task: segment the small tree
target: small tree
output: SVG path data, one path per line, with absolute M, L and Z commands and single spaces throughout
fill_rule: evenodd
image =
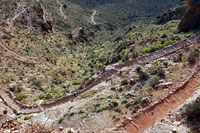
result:
M 161 79 L 157 76 L 153 77 L 149 82 L 149 84 L 152 88 L 156 88 L 154 87 L 160 83 L 159 81 Z
M 197 100 L 185 106 L 183 113 L 183 114 L 187 119 L 188 121 L 196 123 L 194 122 L 200 122 L 200 98 L 197 99 Z
M 157 75 L 162 78 L 166 77 L 165 76 L 165 71 L 162 69 L 164 68 L 158 67 L 156 71 L 157 71 Z
M 148 74 L 145 72 L 141 71 L 139 74 L 139 80 L 147 80 L 148 78 Z
M 192 51 L 188 57 L 188 62 L 191 64 L 195 64 L 197 59 L 198 59 L 199 55 L 199 51 L 200 50 L 196 49 Z
M 121 86 L 128 85 L 128 80 L 127 79 L 123 79 L 121 82 Z

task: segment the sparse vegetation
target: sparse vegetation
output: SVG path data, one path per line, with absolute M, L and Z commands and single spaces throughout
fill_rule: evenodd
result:
M 59 119 L 59 124 L 63 122 L 65 119 L 66 118 L 62 117 Z
M 22 93 L 20 93 L 16 95 L 16 99 L 19 101 L 21 101 L 26 98 L 27 98 L 27 95 Z
M 196 49 L 192 51 L 188 57 L 188 62 L 191 64 L 195 64 L 199 56 L 199 51 L 200 50 Z
M 189 122 L 196 123 L 196 122 L 200 123 L 200 98 L 198 98 L 198 99 L 194 101 L 194 102 L 189 104 L 185 106 L 183 113 L 183 114 L 187 119 Z
M 156 88 L 154 87 L 159 84 L 159 82 L 160 78 L 157 76 L 153 77 L 152 77 L 149 82 L 149 84 L 152 88 Z

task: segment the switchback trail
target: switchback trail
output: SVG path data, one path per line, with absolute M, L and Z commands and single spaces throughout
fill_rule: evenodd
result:
M 0 56 L 1 54 L 1 57 L 6 57 L 10 59 L 13 59 L 17 61 L 20 60 L 18 61 L 23 62 L 29 64 L 40 64 L 44 63 L 44 60 L 41 60 L 35 59 L 25 56 L 22 54 L 18 52 L 17 52 L 13 49 L 7 46 L 2 42 L 0 40 L 0 47 L 4 49 L 8 52 L 14 55 L 15 57 L 15 58 L 7 56 L 4 56 L 1 52 Z
M 153 53 L 134 59 L 130 61 L 125 62 L 121 64 L 116 65 L 113 69 L 111 69 L 104 71 L 96 78 L 90 79 L 83 87 L 83 89 L 78 92 L 77 91 L 77 96 L 79 96 L 90 89 L 104 81 L 110 77 L 116 74 L 124 67 L 128 67 L 133 65 L 136 66 L 144 63 L 147 61 L 152 61 L 175 52 L 181 49 L 186 47 L 185 41 L 181 41 L 179 42 L 174 44 L 166 47 Z M 70 96 L 65 96 L 54 101 L 42 104 L 39 106 L 29 106 L 25 111 L 19 110 L 14 111 L 23 114 L 30 113 L 35 109 L 37 110 L 38 108 L 42 109 L 40 111 L 63 104 L 67 102 L 76 98 L 72 95 L 68 95 Z M 191 43 L 187 46 L 192 45 L 193 45 L 197 43 L 198 39 L 200 39 L 200 35 L 199 34 L 188 38 L 190 39 L 192 43 Z M 12 99 L 14 104 L 14 100 L 16 103 L 16 99 L 12 97 L 6 97 L 5 95 L 1 95 L 1 97 L 5 102 L 10 100 Z M 18 102 L 18 106 L 24 107 L 25 105 L 22 104 Z M 7 103 L 8 105 L 8 106 L 12 107 L 12 104 Z M 131 129 L 133 127 L 132 125 Z M 11 99 L 6 99 L 9 98 Z M 139 122 L 138 125 L 140 124 Z
M 5 28 L 0 27 L 0 31 L 1 33 L 6 35 L 7 36 L 11 38 L 15 37 L 15 35 L 13 35 L 4 29 Z
M 96 24 L 96 23 L 94 19 L 95 14 L 96 16 L 97 11 L 95 10 L 93 10 L 93 12 L 91 16 L 91 21 L 95 26 Z
M 134 114 L 132 118 L 124 121 L 124 122 L 120 123 L 122 124 L 116 128 L 115 131 L 119 132 L 120 131 L 125 131 L 129 133 L 141 133 L 145 130 L 152 126 L 156 123 L 156 121 L 162 118 L 170 111 L 176 109 L 179 105 L 183 104 L 185 100 L 189 98 L 196 90 L 200 85 L 200 65 L 198 65 L 185 82 L 179 87 L 178 87 L 173 91 L 168 94 L 169 95 L 163 98 L 159 101 L 154 103 L 146 108 L 142 109 L 138 112 L 135 114 Z
M 39 106 L 32 106 L 24 105 L 17 101 L 14 97 L 12 93 L 8 90 L 3 89 L 3 86 L 0 90 L 0 97 L 3 101 L 3 103 L 7 106 L 12 110 L 13 110 L 14 113 L 18 115 L 21 114 L 26 114 L 24 115 L 29 114 L 37 113 L 41 112 L 41 110 Z
M 64 14 L 62 9 L 63 7 L 59 0 L 57 0 L 57 2 L 60 6 L 60 8 L 59 9 L 61 14 L 64 19 L 66 19 L 67 18 L 65 14 Z

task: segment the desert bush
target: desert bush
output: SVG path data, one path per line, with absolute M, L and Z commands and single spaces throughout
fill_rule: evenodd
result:
M 147 80 L 148 78 L 148 74 L 145 72 L 141 71 L 139 74 L 139 80 Z
M 139 54 L 136 52 L 132 52 L 131 57 L 133 58 L 137 58 Z
M 109 102 L 109 109 L 112 109 L 118 106 L 118 102 L 114 101 L 113 100 L 110 104 Z
M 26 116 L 25 115 L 24 120 L 29 120 L 34 116 L 30 115 L 32 116 Z
M 86 112 L 84 110 L 80 110 L 79 113 L 80 114 L 82 114 Z
M 127 79 L 123 79 L 120 84 L 122 85 L 120 86 L 128 85 L 128 80 Z
M 174 56 L 173 61 L 176 62 L 181 62 L 182 60 L 182 53 L 180 53 L 175 57 Z
M 16 99 L 19 101 L 23 100 L 24 99 L 28 97 L 25 95 L 26 94 L 20 93 L 16 95 Z
M 62 117 L 59 119 L 59 124 L 63 122 L 65 119 L 66 118 Z
M 155 88 L 155 86 L 159 84 L 159 82 L 160 78 L 157 76 L 154 77 L 150 79 L 152 80 L 149 81 L 149 85 L 153 88 Z
M 141 72 L 142 68 L 141 70 L 141 67 L 137 67 L 136 70 L 137 73 Z
M 196 49 L 192 51 L 188 57 L 188 62 L 191 64 L 195 64 L 199 56 L 199 50 Z
M 41 88 L 42 84 L 42 82 L 35 77 L 33 77 L 28 81 L 32 82 L 31 85 L 34 86 L 38 86 L 36 87 Z
M 43 99 L 45 97 L 44 94 L 40 94 L 38 97 L 40 98 L 38 99 Z
M 163 68 L 159 67 L 155 70 L 157 71 L 157 75 L 162 78 L 166 77 L 165 76 L 165 70 L 164 72 Z
M 94 103 L 93 107 L 94 105 L 94 107 L 98 107 L 102 104 L 98 103 Z
M 188 121 L 196 123 L 194 122 L 200 122 L 200 98 L 199 98 L 193 102 L 186 105 L 183 112 L 183 116 L 185 116 L 186 117 Z

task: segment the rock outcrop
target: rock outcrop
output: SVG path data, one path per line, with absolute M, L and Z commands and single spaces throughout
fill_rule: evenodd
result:
M 74 39 L 79 39 L 80 42 L 84 42 L 83 43 L 88 41 L 87 37 L 86 36 L 84 27 L 79 27 L 75 29 L 70 31 L 69 32 L 67 35 L 68 39 L 71 39 L 69 40 Z
M 188 0 L 188 4 L 185 14 L 180 23 L 178 27 L 179 32 L 188 32 L 190 30 L 199 29 L 200 27 L 200 0 Z
M 45 22 L 47 23 L 41 23 L 41 31 L 44 32 L 48 32 L 52 31 L 52 25 L 50 21 Z
M 158 17 L 157 25 L 158 24 L 164 24 L 171 20 L 180 20 L 184 15 L 184 13 L 187 7 L 187 0 L 181 0 L 177 5 L 176 7 L 172 8 L 166 13 L 165 13 L 161 16 Z

